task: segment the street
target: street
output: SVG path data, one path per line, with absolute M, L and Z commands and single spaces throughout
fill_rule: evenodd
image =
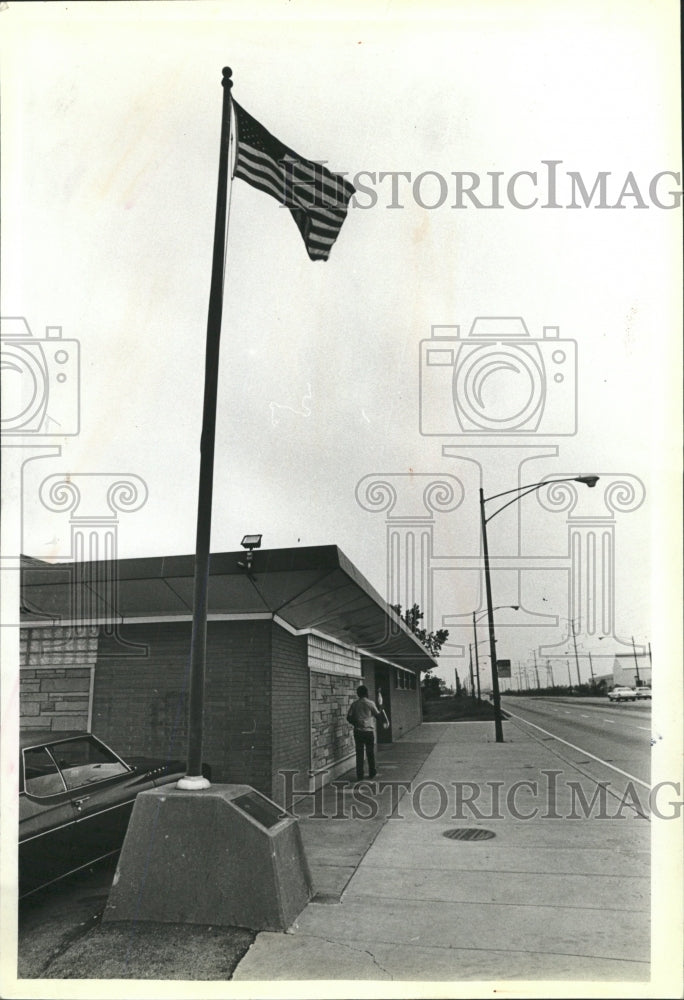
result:
M 530 735 L 544 741 L 546 746 L 562 759 L 596 781 L 609 782 L 610 790 L 619 797 L 624 795 L 630 783 L 647 811 L 647 799 L 650 782 L 650 762 L 651 740 L 659 737 L 651 732 L 651 702 L 612 704 L 605 698 L 537 697 L 502 697 L 502 706 L 508 715 Z

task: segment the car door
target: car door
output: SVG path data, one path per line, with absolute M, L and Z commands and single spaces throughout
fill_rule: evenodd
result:
M 76 868 L 88 864 L 121 848 L 128 824 L 135 796 L 142 787 L 136 783 L 135 773 L 106 746 L 89 733 L 83 736 L 61 741 L 54 751 L 57 762 L 71 798 L 75 814 L 75 826 L 73 834 L 72 852 Z
M 70 794 L 48 747 L 32 747 L 23 751 L 20 784 L 19 815 L 19 891 L 23 895 L 64 875 L 74 867 L 74 831 L 76 812 Z

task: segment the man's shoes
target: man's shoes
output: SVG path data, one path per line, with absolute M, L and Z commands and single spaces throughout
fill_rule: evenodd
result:
M 375 771 L 369 774 L 369 780 L 371 780 L 377 777 L 377 771 Z

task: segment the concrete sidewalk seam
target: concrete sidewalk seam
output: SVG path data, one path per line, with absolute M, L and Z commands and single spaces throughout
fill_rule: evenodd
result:
M 650 962 L 645 959 L 618 957 L 611 955 L 590 954 L 586 952 L 551 950 L 544 951 L 528 948 L 508 948 L 504 946 L 497 946 L 496 951 L 512 955 L 542 955 L 546 957 L 553 955 L 572 958 L 622 963 L 638 966 L 649 966 Z M 360 939 L 348 938 L 342 940 L 312 933 L 308 931 L 300 936 L 299 940 L 308 939 L 315 941 L 321 941 L 339 947 L 345 947 L 368 954 L 373 957 L 367 946 L 369 942 Z M 459 951 L 480 952 L 487 955 L 493 949 L 487 948 L 482 948 L 472 945 L 438 945 L 422 942 L 415 946 L 425 950 L 432 950 L 436 952 L 455 952 Z M 375 938 L 369 943 L 380 946 L 397 946 L 397 941 Z M 408 950 L 414 945 L 404 942 L 401 946 Z M 359 948 L 352 947 L 358 942 Z
M 492 905 L 522 909 L 527 908 L 561 910 L 577 912 L 584 911 L 606 913 L 610 912 L 623 913 L 625 909 L 621 907 L 597 906 L 569 906 L 562 904 L 495 901 L 485 899 L 479 900 L 454 898 L 448 903 L 470 905 L 475 904 L 485 906 Z M 397 901 L 397 897 L 378 893 L 369 894 L 358 892 L 354 894 L 354 902 L 377 899 L 391 901 Z M 420 896 L 420 903 L 430 903 L 443 904 L 444 900 L 437 897 L 428 897 Z M 640 907 L 636 912 L 650 912 L 650 908 Z

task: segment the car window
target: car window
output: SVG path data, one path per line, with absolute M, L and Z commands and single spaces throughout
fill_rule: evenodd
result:
M 88 737 L 58 742 L 51 747 L 54 756 L 68 789 L 74 789 L 120 774 L 127 773 L 128 769 L 116 756 L 103 745 Z
M 48 796 L 65 791 L 65 785 L 61 775 L 54 761 L 46 749 L 43 747 L 24 750 L 24 787 L 27 793 L 38 796 Z

